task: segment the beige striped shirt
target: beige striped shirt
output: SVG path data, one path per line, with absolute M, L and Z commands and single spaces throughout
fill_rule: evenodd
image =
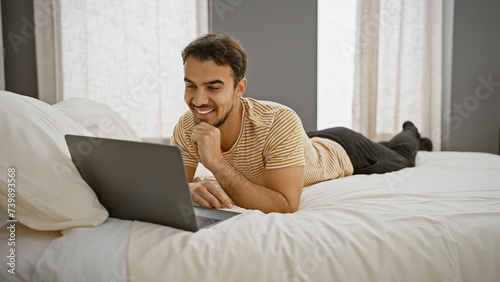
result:
M 304 130 L 300 118 L 294 111 L 287 107 L 273 102 L 259 101 L 249 98 L 241 98 L 243 109 L 243 116 L 242 127 L 238 139 L 230 150 L 222 153 L 225 160 L 252 182 L 262 185 L 264 170 L 284 168 L 304 165 L 304 186 L 308 186 L 318 182 L 351 175 L 353 171 L 353 166 L 345 150 L 337 143 L 331 140 L 316 137 L 309 139 Z M 174 130 L 171 142 L 181 148 L 185 166 L 196 167 L 201 160 L 191 142 L 190 136 L 196 123 L 192 114 L 189 110 L 180 119 Z

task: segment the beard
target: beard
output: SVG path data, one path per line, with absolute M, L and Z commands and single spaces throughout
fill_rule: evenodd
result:
M 223 124 L 224 124 L 234 108 L 234 102 L 235 98 L 233 96 L 231 107 L 224 113 L 219 117 L 215 117 L 217 118 L 214 122 L 210 122 L 206 120 L 196 118 L 196 116 L 194 113 L 194 118 L 195 124 L 198 124 L 202 122 L 202 121 L 208 123 L 213 126 L 218 128 L 219 127 Z M 214 108 L 214 113 L 218 113 L 219 108 L 209 105 L 202 105 L 198 107 L 196 107 L 191 102 L 190 107 L 196 111 L 196 108 Z

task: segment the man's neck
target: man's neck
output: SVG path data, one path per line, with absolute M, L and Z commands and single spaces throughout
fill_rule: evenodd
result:
M 233 109 L 226 121 L 219 128 L 221 135 L 221 150 L 224 152 L 229 151 L 233 147 L 239 136 L 241 130 L 242 120 L 243 106 L 241 100 L 237 98 Z

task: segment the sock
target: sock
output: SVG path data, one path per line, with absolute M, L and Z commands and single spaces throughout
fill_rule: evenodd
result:
M 419 150 L 428 151 L 430 151 L 429 152 L 433 150 L 433 146 L 432 141 L 428 138 L 422 138 L 420 139 Z

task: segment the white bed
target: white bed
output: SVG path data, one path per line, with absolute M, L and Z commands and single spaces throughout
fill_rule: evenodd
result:
M 359 175 L 320 183 L 304 188 L 299 211 L 293 214 L 264 214 L 260 211 L 238 209 L 242 214 L 211 228 L 194 233 L 148 223 L 127 221 L 104 217 L 93 210 L 86 210 L 91 214 L 84 223 L 81 216 L 43 224 L 32 222 L 28 214 L 17 218 L 32 228 L 18 226 L 16 233 L 17 251 L 17 275 L 7 273 L 7 255 L 1 255 L 0 281 L 441 281 L 500 281 L 500 155 L 460 152 L 419 152 L 416 167 L 381 175 Z M 8 254 L 8 231 L 4 226 L 0 234 L 0 253 Z M 16 160 L 4 161 L 11 155 L 1 152 L 0 165 L 2 171 Z M 30 170 L 18 164 L 19 174 Z M 0 184 L 3 191 L 7 185 L 3 175 Z M 19 179 L 18 193 L 20 195 L 22 175 L 18 175 Z M 2 135 L 2 144 L 12 144 Z M 103 135 L 94 125 L 94 134 Z M 78 120 L 87 130 L 90 125 Z M 0 106 L 5 106 L 5 99 L 0 99 Z M 122 138 L 136 138 L 125 134 Z M 4 201 L 5 195 L 0 195 L 0 201 Z M 63 188 L 70 185 L 62 181 Z

